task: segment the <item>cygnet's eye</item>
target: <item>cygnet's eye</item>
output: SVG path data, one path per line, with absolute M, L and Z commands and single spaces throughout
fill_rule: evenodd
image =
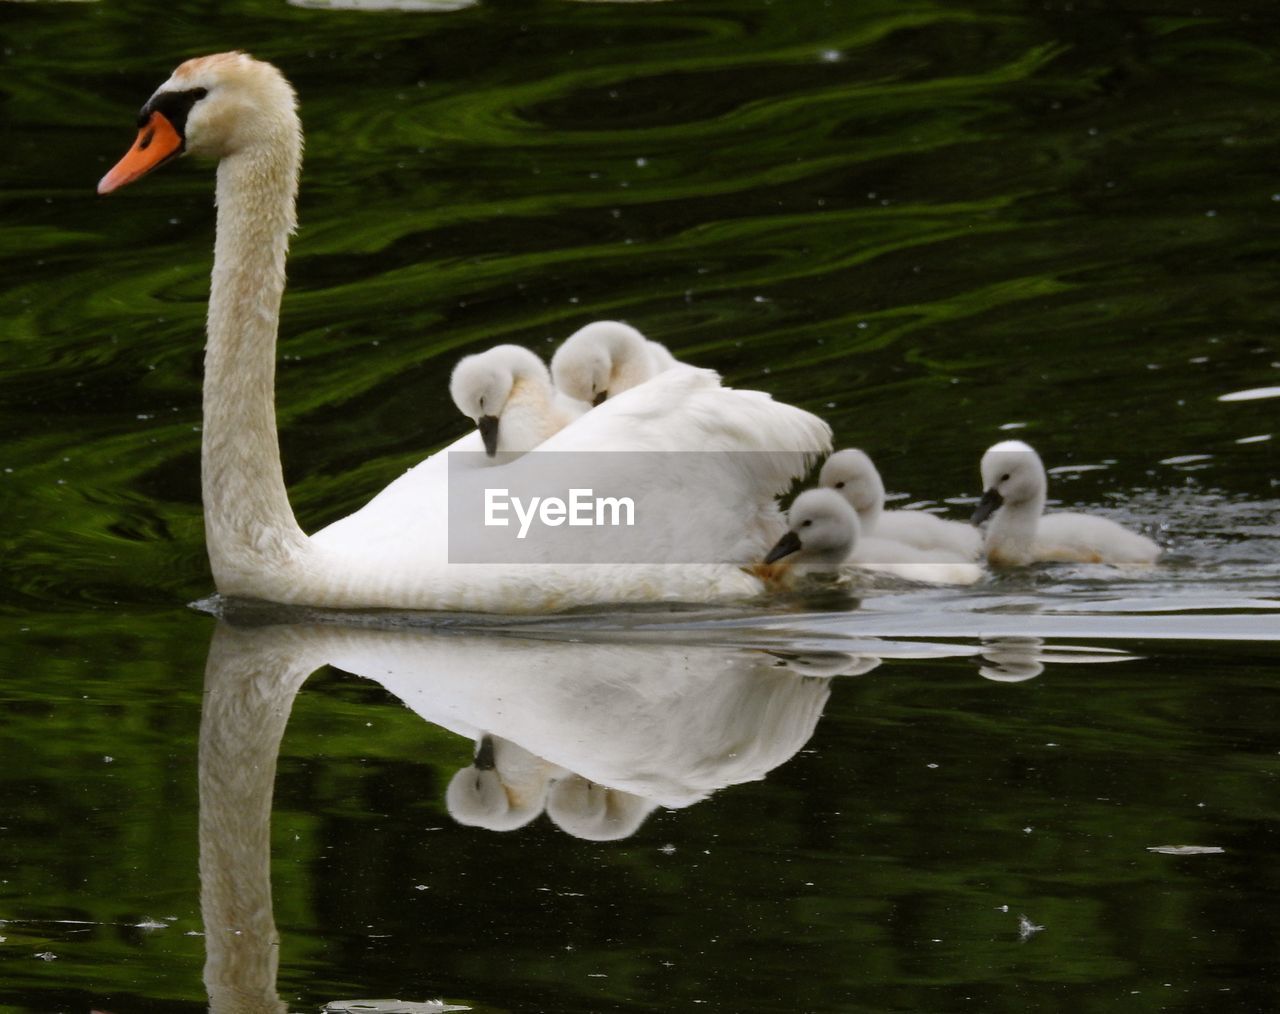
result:
M 809 527 L 812 523 L 812 519 L 807 519 L 802 522 L 801 527 Z
M 1006 481 L 1010 479 L 1010 473 L 1006 473 L 1002 475 L 1000 480 L 1001 482 Z
M 840 481 L 835 484 L 835 489 L 843 489 L 845 485 L 845 481 Z
M 479 406 L 482 411 L 483 411 L 484 407 L 484 399 L 482 396 L 479 400 Z

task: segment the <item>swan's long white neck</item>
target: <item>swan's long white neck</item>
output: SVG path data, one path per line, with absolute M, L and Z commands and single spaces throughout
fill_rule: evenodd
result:
M 217 231 L 209 308 L 203 408 L 202 481 L 207 543 L 215 582 L 223 594 L 262 595 L 263 565 L 278 574 L 296 564 L 309 552 L 308 540 L 296 522 L 286 492 L 277 437 L 274 394 L 276 341 L 289 237 L 295 225 L 295 202 L 302 141 L 294 121 L 292 137 L 287 129 L 221 159 L 217 173 Z

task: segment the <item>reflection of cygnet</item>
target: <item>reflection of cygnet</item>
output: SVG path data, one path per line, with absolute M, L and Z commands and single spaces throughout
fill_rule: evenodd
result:
M 552 787 L 546 801 L 546 811 L 551 820 L 564 831 L 578 838 L 595 841 L 619 840 L 633 835 L 658 804 L 631 793 L 607 787 L 588 781 L 577 774 L 558 780 Z
M 880 657 L 872 655 L 857 655 L 845 652 L 823 651 L 800 654 L 779 655 L 780 664 L 800 675 L 814 677 L 854 676 L 864 674 L 877 668 L 883 662 Z
M 1041 638 L 1010 635 L 985 641 L 982 647 L 982 657 L 986 663 L 979 668 L 980 675 L 992 681 L 1012 683 L 1028 680 L 1040 675 L 1045 670 L 1040 657 L 1045 644 Z
M 495 831 L 509 831 L 524 826 L 542 812 L 550 782 L 561 770 L 509 741 L 486 735 L 481 738 L 473 764 L 458 771 L 450 781 L 446 794 L 446 805 L 451 816 L 461 824 L 483 827 Z

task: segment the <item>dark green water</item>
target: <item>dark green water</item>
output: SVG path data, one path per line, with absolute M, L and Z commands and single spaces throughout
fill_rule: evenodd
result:
M 1223 394 L 1280 385 L 1280 165 L 1277 15 L 1250 3 L 556 2 L 489 2 L 449 12 L 347 12 L 265 3 L 0 3 L 0 419 L 0 628 L 0 1010 L 29 1011 L 307 1010 L 361 996 L 447 1000 L 483 1011 L 1256 1011 L 1276 1008 L 1277 572 L 1277 398 L 1220 401 Z M 106 201 L 92 187 L 131 141 L 135 110 L 184 57 L 238 47 L 279 64 L 300 93 L 308 151 L 282 324 L 278 398 L 286 474 L 306 529 L 346 514 L 415 460 L 464 432 L 444 387 L 457 356 L 505 340 L 544 349 L 592 318 L 626 318 L 689 360 L 817 412 L 878 459 L 889 488 L 960 513 L 978 492 L 977 457 L 996 438 L 1025 437 L 1054 469 L 1052 493 L 1151 531 L 1169 552 L 1150 576 L 1044 567 L 959 592 L 893 592 L 820 614 L 789 602 L 747 617 L 578 617 L 515 632 L 220 624 L 184 604 L 209 594 L 197 481 L 200 366 L 213 222 L 211 170 L 187 160 Z M 613 842 L 579 838 L 566 795 L 522 827 L 502 834 L 455 821 L 445 791 L 485 731 L 500 739 L 499 770 L 560 788 L 610 785 Z M 1165 844 L 1222 848 L 1195 856 L 1149 852 Z

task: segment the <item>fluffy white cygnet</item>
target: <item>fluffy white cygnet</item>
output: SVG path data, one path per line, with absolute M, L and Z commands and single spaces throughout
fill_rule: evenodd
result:
M 857 512 L 863 534 L 893 540 L 924 550 L 937 550 L 967 560 L 977 560 L 981 557 L 983 542 L 981 534 L 970 525 L 944 519 L 923 511 L 884 510 L 885 490 L 879 473 L 869 456 L 861 450 L 851 448 L 838 451 L 827 459 L 820 474 L 819 485 L 838 491 Z
M 533 449 L 586 411 L 588 406 L 559 394 L 552 385 L 547 367 L 536 354 L 520 346 L 508 344 L 494 347 L 482 353 L 465 357 L 456 366 L 451 377 L 450 392 L 455 404 L 462 413 L 476 422 L 489 458 L 501 452 L 508 458 Z
M 553 780 L 565 772 L 512 742 L 484 734 L 480 739 L 473 763 L 455 773 L 446 790 L 446 806 L 451 816 L 461 824 L 483 827 L 495 831 L 511 831 L 523 826 L 543 812 L 548 792 Z
M 546 803 L 546 811 L 551 820 L 565 832 L 581 839 L 596 841 L 620 840 L 633 835 L 659 803 L 620 789 L 614 789 L 591 782 L 579 775 L 571 775 L 557 781 L 550 789 Z
M 841 494 L 832 489 L 818 488 L 804 491 L 795 499 L 788 514 L 788 529 L 766 556 L 764 562 L 770 564 L 789 557 L 794 566 L 810 571 L 834 570 L 843 565 L 854 565 L 918 581 L 952 584 L 972 584 L 981 577 L 981 567 L 953 556 L 950 560 L 940 551 L 927 551 L 879 537 L 861 537 L 858 515 Z
M 564 341 L 552 358 L 551 371 L 557 389 L 568 397 L 594 405 L 648 380 L 659 373 L 679 365 L 674 356 L 661 344 L 647 340 L 636 328 L 618 321 L 596 321 L 581 328 Z
M 1047 478 L 1039 455 L 1023 441 L 1011 440 L 995 444 L 983 456 L 980 467 L 985 492 L 972 517 L 974 526 L 991 517 L 985 537 L 986 556 L 992 565 L 1015 566 L 1038 562 L 1063 562 L 1123 564 L 1150 564 L 1160 555 L 1160 547 L 1150 539 L 1105 518 L 1074 512 L 1043 514 L 1047 493 Z

